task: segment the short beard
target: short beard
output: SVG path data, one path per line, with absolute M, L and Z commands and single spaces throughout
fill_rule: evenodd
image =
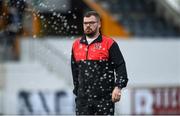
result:
M 90 38 L 91 38 L 95 36 L 97 32 L 97 27 L 96 30 L 90 33 L 85 33 L 85 35 L 89 37 Z
M 90 38 L 94 37 L 96 34 L 97 33 L 92 32 L 94 33 L 84 34 Z

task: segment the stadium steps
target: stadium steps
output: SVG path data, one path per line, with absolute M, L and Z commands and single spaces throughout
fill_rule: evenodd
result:
M 10 89 L 18 87 L 21 87 L 27 89 L 33 89 L 39 88 L 44 89 L 48 89 L 68 87 L 66 84 L 66 80 L 62 80 L 64 79 L 58 77 L 50 72 L 44 67 L 40 64 L 36 62 L 22 63 L 15 62 L 13 63 L 8 63 L 4 64 L 5 72 L 5 88 L 8 89 L 8 88 Z
M 111 1 L 107 0 L 95 0 L 105 8 L 117 19 L 119 23 L 123 25 L 126 30 L 131 33 L 132 36 L 137 37 L 178 37 L 180 36 L 179 31 L 176 25 L 175 25 L 171 22 L 165 20 L 165 18 L 157 14 L 157 5 L 155 1 L 156 0 L 115 0 Z

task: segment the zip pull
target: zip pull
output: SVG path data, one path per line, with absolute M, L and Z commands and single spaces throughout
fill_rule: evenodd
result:
M 86 52 L 86 60 L 88 60 L 88 54 L 90 43 L 87 47 Z

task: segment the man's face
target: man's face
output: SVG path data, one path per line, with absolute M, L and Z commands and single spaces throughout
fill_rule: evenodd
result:
M 83 24 L 84 34 L 90 37 L 92 37 L 99 32 L 99 28 L 101 27 L 100 23 L 96 18 L 95 16 L 91 16 L 89 17 L 84 17 L 83 22 Z

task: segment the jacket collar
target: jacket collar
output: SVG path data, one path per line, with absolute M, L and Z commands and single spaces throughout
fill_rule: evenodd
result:
M 80 40 L 80 43 L 88 45 L 88 43 L 85 35 L 84 34 Z M 102 42 L 102 35 L 101 34 L 97 37 L 98 38 L 94 40 L 91 44 L 93 43 Z

